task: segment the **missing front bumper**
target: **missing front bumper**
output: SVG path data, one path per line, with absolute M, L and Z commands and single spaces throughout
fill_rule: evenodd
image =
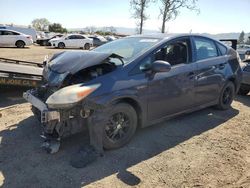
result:
M 55 110 L 49 110 L 46 104 L 42 101 L 36 97 L 34 95 L 32 91 L 33 90 L 30 90 L 23 93 L 23 98 L 26 100 L 39 110 L 41 114 L 41 123 L 48 123 L 52 121 L 56 121 L 60 122 L 60 112 L 59 112 Z

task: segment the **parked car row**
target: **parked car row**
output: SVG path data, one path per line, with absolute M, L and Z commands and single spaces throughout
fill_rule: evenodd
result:
M 36 43 L 42 46 L 51 46 L 57 48 L 82 48 L 88 50 L 92 46 L 96 47 L 116 39 L 114 36 L 107 36 L 106 38 L 101 36 L 90 36 L 78 34 L 69 34 L 67 35 L 57 34 L 53 36 L 46 38 L 40 38 L 36 40 Z M 4 29 L 0 29 L 0 46 L 15 46 L 21 48 L 32 45 L 33 41 L 34 42 L 31 35 L 27 35 L 16 31 L 3 28 Z
M 250 45 L 237 45 L 237 52 L 239 53 L 240 57 L 243 61 L 246 60 L 250 60 Z

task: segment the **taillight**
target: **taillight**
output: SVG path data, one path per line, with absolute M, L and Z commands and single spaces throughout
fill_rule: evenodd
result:
M 32 36 L 28 36 L 25 38 L 32 39 Z

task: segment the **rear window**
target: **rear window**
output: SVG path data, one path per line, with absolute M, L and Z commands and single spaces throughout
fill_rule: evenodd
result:
M 222 55 L 226 55 L 227 49 L 225 46 L 219 43 L 217 43 L 217 45 L 221 54 Z
M 194 42 L 195 42 L 196 52 L 196 57 L 197 61 L 209 58 L 216 57 L 218 56 L 218 53 L 217 48 L 213 40 L 207 39 L 208 38 L 195 37 Z

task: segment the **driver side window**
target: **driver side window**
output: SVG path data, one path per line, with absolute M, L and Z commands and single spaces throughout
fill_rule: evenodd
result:
M 189 62 L 189 49 L 190 51 L 189 44 L 189 40 L 187 39 L 180 39 L 169 43 L 163 48 L 162 48 L 155 53 L 155 60 L 161 60 L 165 61 L 169 63 L 173 66 L 180 64 L 187 63 Z
M 165 61 L 169 63 L 173 66 L 184 63 L 186 63 L 190 62 L 190 56 L 191 52 L 190 43 L 189 39 L 185 38 L 184 39 L 180 39 L 170 42 L 169 42 L 162 48 L 153 53 L 152 55 L 144 59 L 140 65 L 139 68 L 141 71 L 144 70 L 149 69 L 151 65 L 154 61 L 159 60 Z

